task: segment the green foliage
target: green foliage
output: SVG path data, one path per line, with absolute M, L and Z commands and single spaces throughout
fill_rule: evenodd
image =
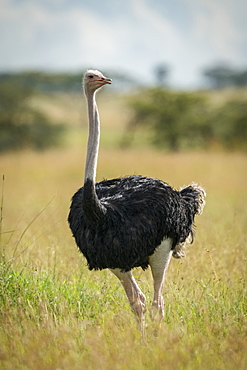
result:
M 8 83 L 13 84 L 17 83 L 29 89 L 35 89 L 41 91 L 74 91 L 81 92 L 81 81 L 82 77 L 81 73 L 74 74 L 66 73 L 47 73 L 39 71 L 30 71 L 28 72 L 14 73 L 4 74 L 0 74 L 0 83 Z
M 205 94 L 199 93 L 178 92 L 168 91 L 158 88 L 149 89 L 134 97 L 130 102 L 132 108 L 134 113 L 134 117 L 130 123 L 128 129 L 131 133 L 137 126 L 146 126 L 151 128 L 153 134 L 151 140 L 153 145 L 162 148 L 174 151 L 182 149 L 191 149 L 200 148 L 207 149 L 216 143 L 227 149 L 239 148 L 246 149 L 247 131 L 247 112 L 246 103 L 242 100 L 230 101 L 220 107 L 214 107 Z
M 194 146 L 206 145 L 207 141 L 210 140 L 212 134 L 210 126 L 207 101 L 204 97 L 194 93 L 183 93 L 168 91 L 158 88 L 145 90 L 142 94 L 136 97 L 131 101 L 131 105 L 134 111 L 134 118 L 131 125 L 135 126 L 142 125 L 146 125 L 151 127 L 153 131 L 152 143 L 156 146 L 162 148 L 167 148 L 170 150 L 175 151 L 192 144 Z
M 214 136 L 217 141 L 221 142 L 224 147 L 228 149 L 246 149 L 247 135 L 247 106 L 246 101 L 242 100 L 231 100 L 225 104 L 216 111 L 214 122 Z
M 3 151 L 20 149 L 28 147 L 31 148 L 41 150 L 58 144 L 64 129 L 64 124 L 52 125 L 44 114 L 30 107 L 29 100 L 33 93 L 33 90 L 17 81 L 3 82 L 0 86 L 0 152 Z

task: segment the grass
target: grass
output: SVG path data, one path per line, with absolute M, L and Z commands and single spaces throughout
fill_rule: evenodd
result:
M 42 153 L 24 152 L 1 155 L 0 166 L 0 176 L 4 175 L 0 220 L 1 239 L 0 282 L 0 369 L 107 369 L 179 369 L 245 369 L 247 365 L 246 344 L 247 334 L 246 316 L 247 194 L 247 155 L 238 153 L 179 153 L 173 154 L 158 152 L 145 147 L 145 133 L 138 132 L 144 137 L 135 138 L 136 147 L 128 150 L 118 149 L 114 139 L 120 140 L 130 113 L 124 109 L 121 98 L 116 97 L 109 116 L 110 100 L 103 93 L 99 98 L 102 127 L 102 144 L 99 157 L 98 180 L 129 174 L 141 174 L 162 179 L 176 188 L 195 181 L 203 185 L 207 191 L 207 202 L 203 215 L 196 218 L 196 238 L 194 244 L 189 248 L 185 260 L 171 260 L 164 289 L 165 315 L 157 338 L 155 328 L 147 315 L 146 342 L 140 341 L 140 335 L 121 285 L 109 271 L 89 272 L 83 257 L 76 248 L 66 221 L 72 194 L 82 185 L 87 131 L 85 109 L 78 96 L 73 96 L 68 100 L 66 96 L 36 97 L 32 102 L 33 106 L 38 105 L 55 122 L 65 120 L 72 128 L 67 140 L 67 147 Z M 152 299 L 152 280 L 150 272 L 137 269 L 133 272 L 146 296 L 149 307 Z
M 247 218 L 246 201 L 247 167 L 246 154 L 200 153 L 166 154 L 148 150 L 127 150 L 107 149 L 102 147 L 100 155 L 98 178 L 137 173 L 162 178 L 175 187 L 194 181 L 204 184 L 208 193 L 207 202 L 204 214 L 196 219 L 197 233 L 195 242 L 189 249 L 186 258 L 180 261 L 172 260 L 168 273 L 164 291 L 165 304 L 165 316 L 158 338 L 154 334 L 154 328 L 147 315 L 147 343 L 141 343 L 140 336 L 123 290 L 114 276 L 107 271 L 89 272 L 71 237 L 66 221 L 71 194 L 82 184 L 84 154 L 77 148 L 50 151 L 42 154 L 29 152 L 1 156 L 0 173 L 5 174 L 2 211 L 1 299 L 0 366 L 4 369 L 156 369 L 246 369 L 246 238 Z M 152 297 L 152 281 L 150 273 L 135 269 L 135 275 L 150 304 Z

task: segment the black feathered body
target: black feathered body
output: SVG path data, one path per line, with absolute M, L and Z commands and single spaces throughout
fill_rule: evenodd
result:
M 87 260 L 89 269 L 119 268 L 124 271 L 128 271 L 135 267 L 148 268 L 149 258 L 160 244 L 164 238 L 172 238 L 172 248 L 185 241 L 188 236 L 193 233 L 193 225 L 194 217 L 198 210 L 199 206 L 198 202 L 199 194 L 191 185 L 179 191 L 174 190 L 167 184 L 159 180 L 140 176 L 133 176 L 103 181 L 95 184 L 94 190 L 94 184 L 89 181 L 73 195 L 68 221 L 77 245 Z M 94 205 L 92 207 L 92 197 L 86 188 L 92 186 L 95 193 Z M 87 197 L 91 198 L 87 205 Z

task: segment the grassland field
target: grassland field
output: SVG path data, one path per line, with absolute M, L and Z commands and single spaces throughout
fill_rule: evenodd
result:
M 155 328 L 147 313 L 146 340 L 141 340 L 139 331 L 121 285 L 109 271 L 93 272 L 88 271 L 84 257 L 78 252 L 67 224 L 67 217 L 71 196 L 83 183 L 85 148 L 87 132 L 85 106 L 80 97 L 54 96 L 49 99 L 42 96 L 33 100 L 32 104 L 40 106 L 54 121 L 62 119 L 72 125 L 64 147 L 42 152 L 25 151 L 5 154 L 0 156 L 1 208 L 0 344 L 0 369 L 40 369 L 44 370 L 63 369 L 153 369 L 235 369 L 244 370 L 247 366 L 246 342 L 247 338 L 246 309 L 247 213 L 247 155 L 242 153 L 225 153 L 220 151 L 171 153 L 156 151 L 145 145 L 145 132 L 135 146 L 125 150 L 118 147 L 116 140 L 121 137 L 129 113 L 121 99 L 115 98 L 111 111 L 107 96 L 99 99 L 102 127 L 102 145 L 100 151 L 97 180 L 130 174 L 141 174 L 162 179 L 177 188 L 193 181 L 203 185 L 207 192 L 207 202 L 203 215 L 196 218 L 196 239 L 188 249 L 186 259 L 171 261 L 164 287 L 165 315 L 157 337 Z M 137 269 L 133 272 L 147 298 L 149 307 L 152 297 L 152 280 L 150 272 Z

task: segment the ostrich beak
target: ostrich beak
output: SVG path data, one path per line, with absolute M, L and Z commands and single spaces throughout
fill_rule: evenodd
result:
M 113 79 L 107 78 L 105 78 L 105 83 L 107 84 L 111 84 L 112 80 Z
M 106 84 L 111 84 L 111 80 L 112 81 L 110 78 L 102 77 L 101 78 L 97 80 L 98 84 L 101 86 L 105 85 Z

